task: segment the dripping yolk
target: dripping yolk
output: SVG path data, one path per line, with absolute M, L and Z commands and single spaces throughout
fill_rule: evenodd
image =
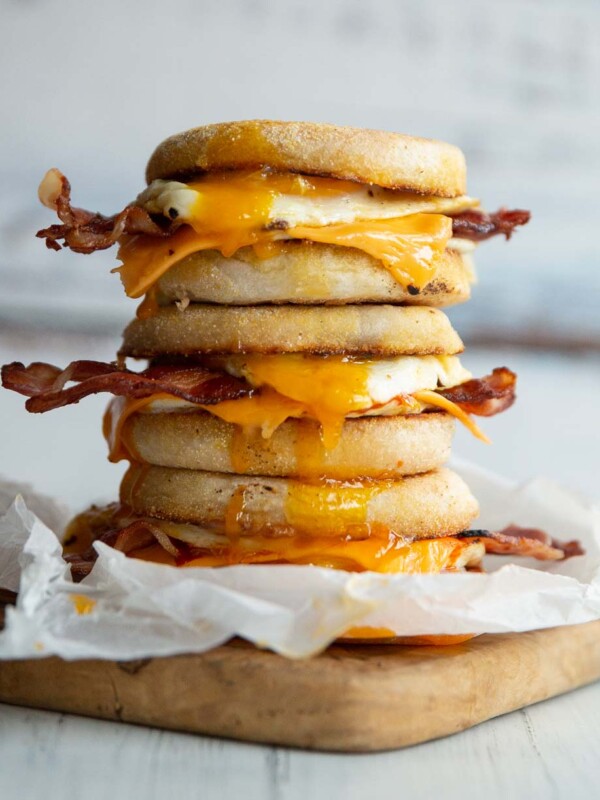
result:
M 286 419 L 306 417 L 320 422 L 319 430 L 310 432 L 295 448 L 304 475 L 321 475 L 322 447 L 329 450 L 337 444 L 345 419 L 350 417 L 417 414 L 429 407 L 439 408 L 457 418 L 479 439 L 488 441 L 470 416 L 458 405 L 437 392 L 436 387 L 456 386 L 471 377 L 456 357 L 442 356 L 399 357 L 392 360 L 343 356 L 314 356 L 298 354 L 249 354 L 244 356 L 216 356 L 207 361 L 207 365 L 244 379 L 256 390 L 253 395 L 208 405 L 194 405 L 167 394 L 157 394 L 141 399 L 115 398 L 110 404 L 104 417 L 104 434 L 110 446 L 110 459 L 115 462 L 123 458 L 140 461 L 127 419 L 137 413 L 201 409 L 239 427 L 233 442 L 232 457 L 237 473 L 244 473 L 245 436 L 255 436 L 258 432 L 267 440 Z
M 264 393 L 263 408 L 253 404 L 253 398 L 248 398 L 247 407 L 255 409 L 255 414 L 268 413 L 269 427 L 278 425 L 273 413 L 279 413 L 282 417 L 307 415 L 321 422 L 323 442 L 327 448 L 333 446 L 337 440 L 346 415 L 371 406 L 372 400 L 368 385 L 370 370 L 368 360 L 353 359 L 347 356 L 308 357 L 299 354 L 251 355 L 244 357 L 240 370 L 249 382 L 257 388 L 268 387 Z M 231 401 L 231 408 L 239 425 L 240 418 L 237 414 L 238 404 L 245 401 Z M 221 416 L 223 403 L 206 409 Z
M 294 531 L 309 531 L 311 535 L 348 536 L 367 538 L 371 533 L 371 527 L 368 521 L 368 508 L 370 500 L 390 486 L 387 481 L 367 482 L 347 482 L 325 481 L 317 484 L 295 482 L 289 483 L 285 509 L 286 521 Z

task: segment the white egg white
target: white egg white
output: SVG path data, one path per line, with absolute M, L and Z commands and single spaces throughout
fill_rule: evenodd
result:
M 269 216 L 270 221 L 286 222 L 289 227 L 302 226 L 320 227 L 337 223 L 349 223 L 361 220 L 376 220 L 396 218 L 422 212 L 448 214 L 457 213 L 477 206 L 480 202 L 467 196 L 444 198 L 390 190 L 372 185 L 357 184 L 352 192 L 327 197 L 319 196 L 318 192 L 305 194 L 275 194 Z M 201 189 L 192 188 L 183 182 L 159 180 L 154 181 L 137 197 L 137 203 L 151 213 L 172 217 L 174 208 L 178 219 L 191 223 Z M 279 235 L 286 238 L 283 230 Z
M 457 356 L 444 356 L 426 355 L 424 356 L 401 356 L 385 359 L 381 358 L 361 359 L 359 367 L 351 358 L 347 363 L 348 375 L 354 369 L 368 367 L 367 379 L 363 397 L 364 408 L 357 412 L 353 412 L 350 416 L 359 416 L 367 412 L 374 415 L 400 414 L 403 409 L 396 404 L 387 409 L 382 407 L 401 395 L 407 395 L 420 391 L 451 387 L 470 379 L 471 375 L 462 365 Z M 251 367 L 247 365 L 243 356 L 232 356 L 221 359 L 219 366 L 233 376 L 247 380 L 253 386 L 259 386 L 254 381 Z M 306 359 L 318 359 L 320 356 L 307 356 Z M 297 354 L 291 354 L 290 358 L 297 359 Z M 319 380 L 316 374 L 311 380 Z M 287 358 L 284 354 L 276 358 Z
M 410 394 L 420 391 L 451 387 L 470 379 L 471 375 L 462 365 L 457 356 L 444 356 L 426 355 L 424 356 L 402 356 L 384 360 L 374 359 L 369 366 L 368 389 L 373 404 L 386 403 L 399 395 Z

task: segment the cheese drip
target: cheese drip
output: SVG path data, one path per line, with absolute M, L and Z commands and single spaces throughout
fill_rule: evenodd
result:
M 135 413 L 156 413 L 174 411 L 192 411 L 199 408 L 239 427 L 240 433 L 260 431 L 266 439 L 288 418 L 310 417 L 321 422 L 321 442 L 327 449 L 335 446 L 345 419 L 350 417 L 417 414 L 429 408 L 439 408 L 454 416 L 482 441 L 488 441 L 470 416 L 457 405 L 434 390 L 438 387 L 450 387 L 469 379 L 470 375 L 455 356 L 406 356 L 393 359 L 364 359 L 339 356 L 304 356 L 296 354 L 282 354 L 273 356 L 255 355 L 213 358 L 212 363 L 236 376 L 245 378 L 251 385 L 259 389 L 254 395 L 211 405 L 199 406 L 166 394 L 159 394 L 140 399 L 113 398 L 104 417 L 103 429 L 109 448 L 111 462 L 123 459 L 139 461 L 127 422 Z M 236 437 L 233 458 L 240 472 L 244 472 L 243 460 L 237 461 L 242 439 Z M 310 463 L 311 442 L 307 439 L 300 454 L 302 463 Z
M 466 566 L 477 565 L 485 550 L 480 542 L 448 536 L 410 541 L 399 537 L 383 526 L 372 526 L 371 530 L 360 535 L 356 529 L 350 535 L 340 536 L 338 531 L 315 530 L 310 536 L 301 531 L 278 537 L 269 532 L 241 536 L 239 531 L 219 528 L 207 528 L 148 517 L 148 523 L 168 536 L 181 555 L 177 559 L 158 544 L 127 550 L 127 555 L 144 560 L 181 566 L 200 566 L 215 567 L 236 564 L 308 564 L 352 571 L 372 571 L 384 573 L 432 573 L 461 570 Z M 128 507 L 114 504 L 104 508 L 93 508 L 80 514 L 72 520 L 65 535 L 64 552 L 71 555 L 86 552 L 100 535 L 110 530 L 118 530 L 139 519 Z
M 237 377 L 244 378 L 252 387 L 264 390 L 264 400 L 247 398 L 243 401 L 228 401 L 206 409 L 226 420 L 249 427 L 257 423 L 266 437 L 281 423 L 283 414 L 293 417 L 308 416 L 320 422 L 325 447 L 333 447 L 338 439 L 345 419 L 350 416 L 361 416 L 367 413 L 419 413 L 423 407 L 412 395 L 415 391 L 455 385 L 471 377 L 455 356 L 402 356 L 390 359 L 341 356 L 313 356 L 297 354 L 249 355 L 212 358 L 212 363 Z M 385 408 L 393 400 L 393 409 Z M 261 411 L 265 415 L 260 422 Z
M 235 564 L 256 564 L 281 563 L 318 566 L 349 571 L 371 571 L 383 573 L 435 573 L 443 571 L 454 571 L 461 568 L 470 546 L 461 540 L 451 537 L 443 537 L 409 543 L 391 536 L 387 541 L 376 536 L 360 541 L 345 541 L 322 537 L 281 537 L 255 536 L 240 538 L 237 542 L 195 554 L 183 566 L 225 566 Z M 133 555 L 151 560 L 157 548 L 151 547 L 146 553 L 142 550 Z
M 156 180 L 138 199 L 138 203 L 152 213 L 179 219 L 185 223 L 171 236 L 164 239 L 142 235 L 122 237 L 118 255 L 123 265 L 113 270 L 119 272 L 126 292 L 131 297 L 139 297 L 146 293 L 173 264 L 199 250 L 216 249 L 229 258 L 242 246 L 253 246 L 259 258 L 269 258 L 274 242 L 286 239 L 301 239 L 361 249 L 381 262 L 401 284 L 421 289 L 434 278 L 437 256 L 444 251 L 452 234 L 452 223 L 445 211 L 454 212 L 477 205 L 477 201 L 467 197 L 448 199 L 390 191 L 341 180 L 262 172 L 215 173 L 191 184 Z
M 119 273 L 127 295 L 137 299 L 150 290 L 168 269 L 183 258 L 201 250 L 216 249 L 229 258 L 242 246 L 253 246 L 258 258 L 268 258 L 272 251 L 264 246 L 282 239 L 301 239 L 360 249 L 379 260 L 398 282 L 405 286 L 411 285 L 420 290 L 432 280 L 436 271 L 436 257 L 444 251 L 451 234 L 452 224 L 450 218 L 437 214 L 417 214 L 407 217 L 382 221 L 361 221 L 322 227 L 301 227 L 280 231 L 261 230 L 241 232 L 230 238 L 217 234 L 199 234 L 191 227 L 183 226 L 166 240 L 144 235 L 122 237 L 118 257 L 123 265 L 112 270 Z
M 267 356 L 251 355 L 238 359 L 225 359 L 224 366 L 227 371 L 244 377 L 254 387 L 267 387 L 272 391 L 295 403 L 291 415 L 298 416 L 298 409 L 321 422 L 325 446 L 333 446 L 338 437 L 345 418 L 350 412 L 365 408 L 372 404 L 368 383 L 370 368 L 369 360 L 352 359 L 343 356 L 317 357 L 305 357 L 293 354 Z
M 406 636 L 396 636 L 395 632 L 389 628 L 368 626 L 353 626 L 340 637 L 341 641 L 352 640 L 356 640 L 362 642 L 373 640 L 377 641 L 382 640 L 387 640 L 391 643 L 409 646 L 451 646 L 463 643 L 475 637 L 478 634 L 432 635 Z

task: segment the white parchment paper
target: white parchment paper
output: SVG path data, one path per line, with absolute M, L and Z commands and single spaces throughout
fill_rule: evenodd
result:
M 87 658 L 128 659 L 207 650 L 237 635 L 290 657 L 306 657 L 321 650 L 351 626 L 368 625 L 392 629 L 398 636 L 521 631 L 585 622 L 600 618 L 600 509 L 543 478 L 519 487 L 463 462 L 451 465 L 466 479 L 483 509 L 477 527 L 497 529 L 511 523 L 542 528 L 561 540 L 580 539 L 587 555 L 560 562 L 537 562 L 488 556 L 486 562 L 487 574 L 405 575 L 355 574 L 308 566 L 253 565 L 221 568 L 175 568 L 132 559 L 98 542 L 98 560 L 92 572 L 80 584 L 73 584 L 56 535 L 43 521 L 60 528 L 66 513 L 58 504 L 30 492 L 27 504 L 20 493 L 0 521 L 0 587 L 19 592 L 16 607 L 8 607 L 4 632 L 0 632 L 0 659 L 58 655 L 67 659 Z M 0 484 L 0 507 L 16 489 Z

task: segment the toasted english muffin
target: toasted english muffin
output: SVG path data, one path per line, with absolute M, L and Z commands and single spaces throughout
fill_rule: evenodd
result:
M 209 413 L 208 412 L 138 413 L 130 416 L 124 427 L 122 435 L 128 451 L 135 460 L 159 466 L 261 476 L 316 477 L 327 476 L 335 479 L 388 478 L 430 471 L 440 466 L 449 458 L 455 419 L 444 413 L 423 413 L 409 416 L 375 417 L 346 420 L 336 445 L 329 450 L 322 444 L 319 423 L 309 419 L 288 419 L 267 439 L 257 430 L 246 431 Z
M 301 531 L 306 535 L 335 536 L 358 531 L 367 532 L 369 526 L 384 526 L 404 538 L 424 538 L 454 534 L 470 527 L 478 512 L 477 503 L 460 477 L 446 468 L 396 481 L 338 482 L 308 483 L 285 478 L 256 477 L 132 464 L 122 481 L 119 499 L 137 514 L 190 523 L 229 526 L 234 536 L 270 531 L 275 535 Z
M 448 249 L 435 260 L 436 271 L 434 279 L 420 291 L 406 288 L 376 259 L 361 250 L 298 240 L 279 243 L 277 255 L 266 259 L 258 258 L 251 247 L 242 248 L 228 259 L 215 250 L 203 250 L 188 256 L 173 266 L 162 276 L 157 285 L 157 299 L 160 305 L 168 305 L 175 302 L 212 303 L 231 305 L 248 305 L 289 303 L 312 305 L 320 304 L 383 303 L 443 307 L 469 300 L 472 271 L 468 256 Z
M 187 178 L 199 173 L 232 170 L 244 170 L 269 167 L 275 170 L 331 177 L 444 197 L 455 197 L 465 193 L 466 171 L 464 155 L 457 147 L 441 142 L 391 132 L 339 126 L 322 123 L 252 120 L 205 125 L 169 137 L 156 148 L 148 163 L 146 177 L 148 184 L 157 179 Z
M 462 342 L 443 312 L 435 308 L 382 305 L 308 306 L 222 306 L 191 304 L 183 311 L 173 307 L 162 307 L 150 318 L 133 320 L 125 329 L 120 354 L 127 356 L 145 358 L 164 354 L 225 353 L 322 353 L 333 354 L 422 355 L 430 354 L 453 355 L 463 351 Z

